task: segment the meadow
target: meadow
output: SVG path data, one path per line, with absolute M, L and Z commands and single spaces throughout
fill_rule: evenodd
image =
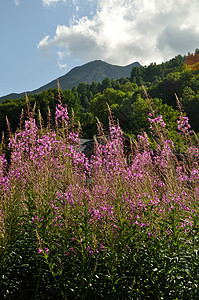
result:
M 49 124 L 45 129 L 40 118 L 37 125 L 34 117 L 34 110 L 28 112 L 27 120 L 20 119 L 19 130 L 10 136 L 7 150 L 2 139 L 0 158 L 0 299 L 156 299 L 199 299 L 199 260 L 198 253 L 199 223 L 198 219 L 199 207 L 199 152 L 197 136 L 191 130 L 188 118 L 181 112 L 178 121 L 178 135 L 182 153 L 177 153 L 173 141 L 168 137 L 163 118 L 155 112 L 150 104 L 150 100 L 146 99 L 151 110 L 148 118 L 153 138 L 149 138 L 145 132 L 140 133 L 130 146 L 127 157 L 124 145 L 124 137 L 119 125 L 109 112 L 109 134 L 103 132 L 103 127 L 98 121 L 98 132 L 102 140 L 96 139 L 93 154 L 88 158 L 80 150 L 80 131 L 74 127 L 73 121 L 69 120 L 67 108 L 60 101 L 56 107 L 54 130 Z

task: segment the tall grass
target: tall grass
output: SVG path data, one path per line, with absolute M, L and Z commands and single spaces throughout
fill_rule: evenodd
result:
M 130 160 L 126 157 L 123 144 L 124 138 L 119 125 L 109 116 L 109 135 L 95 141 L 94 153 L 89 159 L 81 152 L 79 136 L 69 119 L 67 109 L 60 101 L 56 109 L 56 130 L 42 128 L 41 121 L 39 128 L 30 112 L 23 128 L 9 138 L 10 159 L 9 164 L 1 150 L 0 164 L 0 299 L 198 299 L 199 270 L 198 247 L 199 153 L 197 140 L 193 142 L 194 137 L 187 119 L 181 114 L 178 122 L 179 140 L 183 141 L 183 155 L 177 154 L 172 140 L 168 139 L 165 124 L 161 116 L 157 116 L 148 102 L 151 109 L 149 120 L 153 137 L 153 148 L 146 133 L 140 134 L 132 144 Z M 99 132 L 103 135 L 102 127 L 99 123 Z

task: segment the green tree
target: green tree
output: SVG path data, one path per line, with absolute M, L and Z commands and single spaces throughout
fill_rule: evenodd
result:
M 78 94 L 81 104 L 84 108 L 88 108 L 89 104 L 88 93 L 88 89 L 89 85 L 86 83 L 79 83 L 78 88 L 77 87 Z
M 112 87 L 111 80 L 109 77 L 106 77 L 103 81 L 102 79 L 101 88 L 101 92 L 105 91 L 107 89 Z
M 62 93 L 62 99 L 63 103 L 67 105 L 68 110 L 69 114 L 70 117 L 73 109 L 74 113 L 77 119 L 78 117 L 79 119 L 80 107 L 80 100 L 77 94 L 76 96 L 72 91 L 68 90 L 63 90 Z

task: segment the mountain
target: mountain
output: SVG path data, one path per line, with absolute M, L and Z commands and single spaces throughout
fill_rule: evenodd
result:
M 131 76 L 130 75 L 133 67 L 140 67 L 141 65 L 137 62 L 124 66 L 113 65 L 100 60 L 96 60 L 74 68 L 70 71 L 64 75 L 58 78 L 62 90 L 70 89 L 74 86 L 78 86 L 79 82 L 89 83 L 96 82 L 100 82 L 107 77 L 115 79 L 118 79 L 122 77 L 126 78 Z M 57 87 L 57 80 L 54 80 L 49 83 L 44 85 L 41 87 L 35 90 L 27 92 L 27 94 L 36 94 L 40 93 L 44 90 L 48 90 L 48 89 Z M 7 99 L 18 99 L 24 96 L 24 92 L 19 94 L 15 93 L 9 94 L 0 98 L 0 102 Z

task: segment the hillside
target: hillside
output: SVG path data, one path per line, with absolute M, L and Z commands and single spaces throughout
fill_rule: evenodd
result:
M 185 65 L 185 56 L 178 55 L 167 62 L 159 64 L 152 63 L 148 66 L 133 67 L 131 73 L 128 78 L 111 79 L 107 77 L 100 82 L 93 81 L 91 84 L 80 82 L 76 88 L 68 89 L 63 89 L 63 81 L 60 79 L 62 91 L 61 92 L 62 103 L 67 105 L 69 117 L 74 113 L 76 125 L 80 122 L 84 138 L 92 138 L 96 133 L 96 116 L 103 125 L 105 131 L 109 125 L 107 102 L 112 111 L 114 118 L 119 120 L 123 132 L 134 138 L 143 128 L 150 136 L 151 132 L 148 120 L 148 106 L 142 86 L 143 84 L 151 98 L 151 103 L 155 112 L 162 115 L 164 121 L 167 125 L 168 131 L 173 140 L 178 140 L 178 134 L 176 126 L 176 121 L 178 117 L 177 106 L 175 94 L 177 95 L 181 103 L 183 112 L 185 111 L 190 120 L 190 125 L 195 132 L 199 132 L 198 116 L 199 106 L 199 70 L 191 71 Z M 49 119 L 49 108 L 51 112 L 51 125 L 54 126 L 55 108 L 57 102 L 58 94 L 57 88 L 51 88 L 48 85 L 47 89 L 28 96 L 31 108 L 35 107 L 35 114 L 37 118 L 41 114 L 44 126 L 48 125 Z M 0 103 L 0 132 L 7 132 L 6 115 L 8 119 L 13 132 L 18 128 L 22 110 L 26 119 L 27 115 L 27 109 L 26 100 L 24 96 L 14 100 L 9 99 L 5 100 Z M 85 66 L 79 67 L 71 71 L 71 73 L 78 71 L 79 77 L 95 74 L 96 67 L 92 69 L 92 64 L 98 64 L 98 61 L 86 65 L 87 73 L 84 74 Z M 103 65 L 108 67 L 106 63 L 99 62 L 99 65 Z M 178 147 L 177 141 L 175 146 Z
M 118 79 L 122 77 L 126 78 L 131 76 L 130 75 L 133 67 L 138 67 L 141 65 L 137 62 L 135 62 L 126 66 L 113 65 L 100 60 L 97 60 L 90 62 L 81 66 L 74 68 L 66 74 L 58 78 L 60 85 L 63 90 L 70 89 L 74 86 L 78 86 L 79 82 L 89 83 L 96 82 L 100 82 L 107 77 L 115 79 Z M 27 94 L 39 94 L 44 90 L 48 90 L 51 88 L 57 88 L 57 78 L 49 83 L 44 85 L 41 87 L 35 90 L 27 92 Z M 13 100 L 18 99 L 24 96 L 24 92 L 22 93 L 14 93 L 1 97 L 0 98 L 0 102 L 9 98 Z

